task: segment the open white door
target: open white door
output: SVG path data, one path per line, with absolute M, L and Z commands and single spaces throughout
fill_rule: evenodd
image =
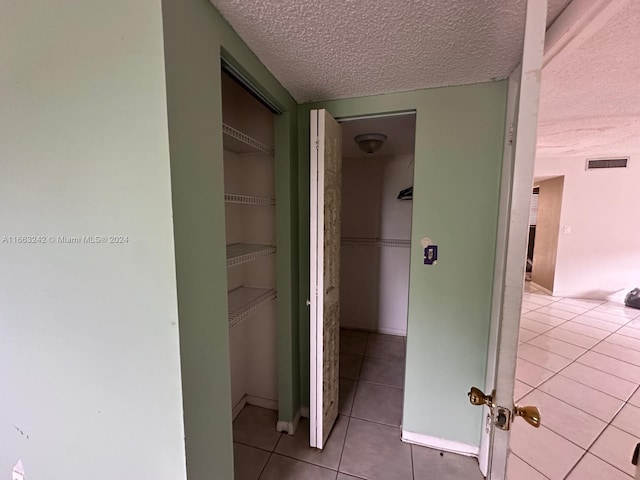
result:
M 338 416 L 339 390 L 339 323 L 340 305 L 339 301 L 341 196 L 341 176 L 342 168 L 341 147 L 342 139 L 341 126 L 323 109 L 311 111 L 310 148 L 310 322 L 310 446 L 322 449 Z
M 514 403 L 515 372 L 521 305 L 524 282 L 529 216 L 537 137 L 538 106 L 539 102 L 547 10 L 547 0 L 529 0 L 527 4 L 526 23 L 522 62 L 509 77 L 505 143 L 503 164 L 492 314 L 488 364 L 485 391 L 489 397 L 470 399 L 483 404 L 484 417 L 479 459 L 481 472 L 490 480 L 506 480 L 506 467 L 509 449 L 509 426 L 515 416 L 527 414 L 531 415 L 533 411 L 516 410 Z M 535 423 L 535 418 L 528 419 Z

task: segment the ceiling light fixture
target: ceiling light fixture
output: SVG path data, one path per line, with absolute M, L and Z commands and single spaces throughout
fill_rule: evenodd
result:
M 387 136 L 383 134 L 375 133 L 371 133 L 369 134 L 364 134 L 355 136 L 354 140 L 358 145 L 361 150 L 368 154 L 372 154 L 380 149 L 387 138 Z

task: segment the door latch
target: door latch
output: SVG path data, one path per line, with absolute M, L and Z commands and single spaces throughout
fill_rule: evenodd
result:
M 509 430 L 510 425 L 511 421 L 511 411 L 503 407 L 496 407 L 494 425 L 501 430 Z
M 469 400 L 472 405 L 481 406 L 487 405 L 491 411 L 491 420 L 487 422 L 487 427 L 491 421 L 496 427 L 502 430 L 508 430 L 515 417 L 521 417 L 529 424 L 537 428 L 541 425 L 541 419 L 539 409 L 534 406 L 522 406 L 514 405 L 512 409 L 496 405 L 493 402 L 495 395 L 495 390 L 489 395 L 484 394 L 481 390 L 473 386 L 468 393 Z

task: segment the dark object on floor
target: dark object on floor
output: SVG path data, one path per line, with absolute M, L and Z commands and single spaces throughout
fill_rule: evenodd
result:
M 640 288 L 635 288 L 629 292 L 625 298 L 625 305 L 633 308 L 640 309 Z

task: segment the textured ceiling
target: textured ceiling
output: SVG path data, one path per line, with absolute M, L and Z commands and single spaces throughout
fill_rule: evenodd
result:
M 344 0 L 210 0 L 266 66 L 298 102 L 305 102 L 411 90 L 437 86 L 467 84 L 505 78 L 519 61 L 523 36 L 525 0 L 400 0 L 394 1 Z M 550 24 L 570 0 L 550 0 L 548 19 Z
M 570 157 L 625 156 L 640 153 L 640 1 L 632 0 L 603 27 L 576 49 L 551 61 L 543 70 L 538 143 L 538 157 Z

